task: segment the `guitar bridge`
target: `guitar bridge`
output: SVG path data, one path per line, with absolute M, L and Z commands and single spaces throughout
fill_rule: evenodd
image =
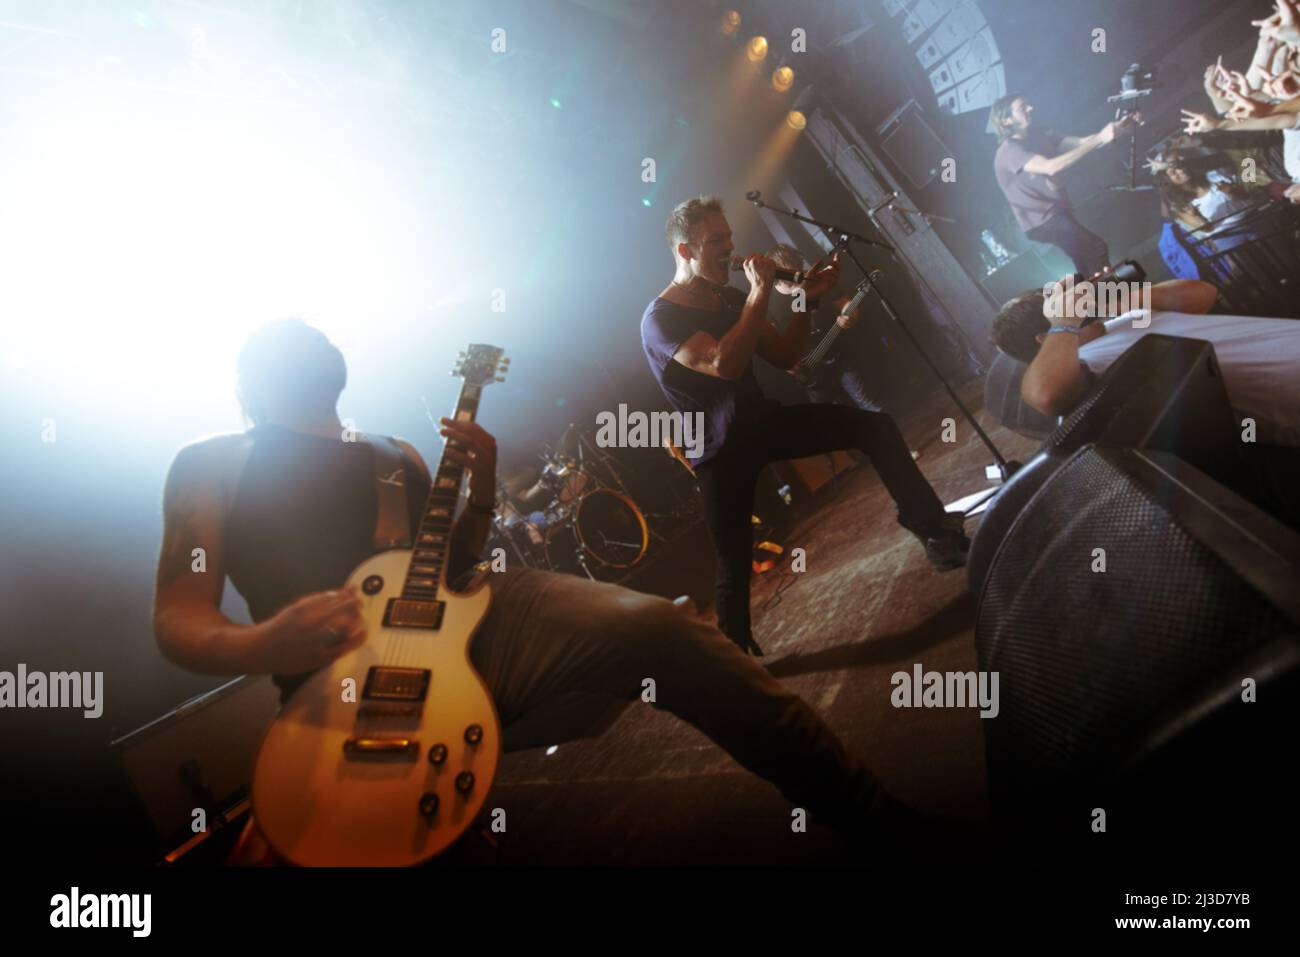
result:
M 415 759 L 420 751 L 419 741 L 407 738 L 348 738 L 343 745 L 343 752 L 348 759 Z

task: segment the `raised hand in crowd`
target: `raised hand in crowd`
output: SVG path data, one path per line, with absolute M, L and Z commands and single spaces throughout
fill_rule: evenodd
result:
M 1300 7 L 1292 0 L 1275 0 L 1277 11 L 1266 20 L 1252 21 L 1252 24 L 1260 28 L 1261 37 L 1292 44 L 1300 44 Z
M 1231 80 L 1230 73 L 1222 66 L 1222 56 L 1215 63 L 1211 64 L 1206 68 L 1204 79 L 1204 90 L 1214 106 L 1216 113 L 1225 114 L 1232 104 L 1227 98 L 1224 92 Z
M 1273 111 L 1273 107 L 1271 103 L 1244 96 L 1232 91 L 1228 95 L 1231 105 L 1226 114 L 1228 119 L 1236 121 L 1271 115 Z
M 1211 132 L 1219 128 L 1222 121 L 1216 117 L 1212 117 L 1207 114 L 1191 111 L 1185 109 L 1181 111 L 1184 115 L 1183 122 L 1185 126 L 1185 132 L 1190 135 Z

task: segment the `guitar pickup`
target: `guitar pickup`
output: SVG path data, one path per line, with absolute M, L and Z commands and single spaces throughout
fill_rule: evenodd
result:
M 374 666 L 369 669 L 362 694 L 363 700 L 389 703 L 391 705 L 423 702 L 426 698 L 431 677 L 431 671 L 427 669 L 399 668 L 387 666 Z
M 389 600 L 384 614 L 383 626 L 393 628 L 438 629 L 441 624 L 446 604 L 442 601 L 404 598 L 397 597 Z

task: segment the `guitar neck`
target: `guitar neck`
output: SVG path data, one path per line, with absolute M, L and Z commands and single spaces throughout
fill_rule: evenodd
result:
M 403 598 L 436 600 L 439 583 L 449 553 L 452 524 L 465 473 L 464 467 L 448 459 L 445 443 L 443 451 L 432 477 L 432 484 L 423 509 L 407 576 L 402 591 Z M 462 385 L 452 417 L 457 422 L 474 421 L 483 387 L 466 381 Z
M 808 353 L 802 360 L 803 366 L 811 366 L 819 364 L 823 361 L 838 337 L 842 329 L 838 322 L 834 322 L 829 330 L 815 348 Z
M 842 331 L 842 327 L 836 321 L 815 348 L 806 355 L 801 361 L 804 366 L 809 367 L 819 364 L 824 360 Z M 871 287 L 864 284 L 849 302 L 840 310 L 840 314 L 849 314 L 859 307 Z

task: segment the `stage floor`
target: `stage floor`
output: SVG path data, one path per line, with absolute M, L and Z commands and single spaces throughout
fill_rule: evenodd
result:
M 796 508 L 781 542 L 807 551 L 807 570 L 799 575 L 778 568 L 756 578 L 753 591 L 754 634 L 767 656 L 760 663 L 812 705 L 900 800 L 985 827 L 987 807 L 983 743 L 977 709 L 896 709 L 890 704 L 891 674 L 921 664 L 928 671 L 975 671 L 974 599 L 967 594 L 965 570 L 934 573 L 915 539 L 895 522 L 893 505 L 870 465 L 841 476 L 837 487 Z M 505 755 L 490 804 L 506 809 L 507 831 L 497 836 L 501 864 L 711 864 L 776 865 L 859 863 L 830 832 L 811 823 L 806 833 L 792 833 L 790 805 L 771 784 L 746 771 L 696 729 L 669 714 L 637 701 L 601 736 L 562 744 L 552 756 L 539 748 Z M 992 458 L 944 395 L 899 419 L 905 436 L 920 453 L 918 464 L 946 504 L 988 486 L 982 472 Z M 1006 457 L 1024 460 L 1039 444 L 998 427 L 980 410 L 977 418 Z M 978 379 L 958 391 L 973 409 L 980 405 L 981 387 Z M 956 443 L 941 442 L 942 420 L 949 415 L 958 420 Z

